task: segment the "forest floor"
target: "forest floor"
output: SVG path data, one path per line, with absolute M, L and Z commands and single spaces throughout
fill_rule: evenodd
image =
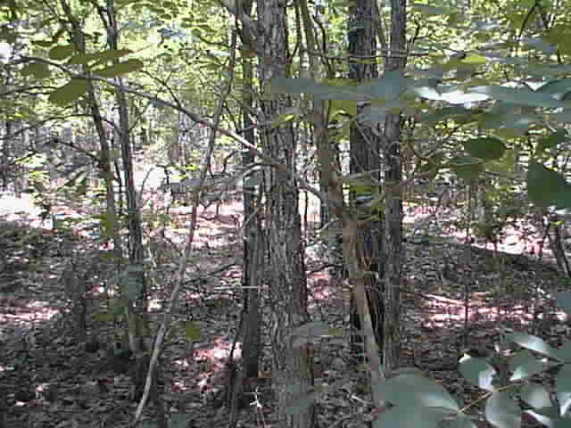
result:
M 54 213 L 68 219 L 65 231 L 44 220 L 31 200 L 0 198 L 0 428 L 128 427 L 137 404 L 132 400 L 130 360 L 113 351 L 113 343 L 122 341 L 109 313 L 114 298 L 105 292 L 107 285 L 115 281 L 109 265 L 109 251 L 94 239 L 99 233 L 95 219 L 82 208 L 54 208 Z M 458 360 L 465 351 L 488 355 L 507 331 L 528 331 L 558 346 L 569 334 L 569 325 L 554 306 L 548 295 L 569 285 L 569 281 L 559 275 L 551 262 L 525 253 L 526 245 L 518 236 L 507 236 L 491 250 L 461 243 L 458 234 L 442 227 L 439 234 L 411 234 L 407 240 L 403 293 L 403 366 L 416 366 L 448 389 L 454 395 L 469 404 L 483 394 L 463 381 L 458 371 Z M 223 396 L 227 382 L 227 362 L 235 341 L 242 301 L 241 266 L 240 203 L 226 203 L 216 218 L 213 207 L 201 213 L 188 276 L 174 315 L 173 328 L 161 359 L 160 400 L 168 413 L 172 427 L 226 427 L 228 418 Z M 310 310 L 313 321 L 322 321 L 340 333 L 316 343 L 314 377 L 322 392 L 316 399 L 320 427 L 365 427 L 374 415 L 367 389 L 366 368 L 352 357 L 348 343 L 348 290 L 343 281 L 328 274 L 314 244 L 309 246 L 307 255 L 310 295 Z M 173 287 L 179 249 L 185 238 L 190 210 L 178 207 L 169 213 L 175 221 L 161 235 L 149 230 L 149 285 L 154 328 L 162 307 Z M 273 427 L 269 349 L 265 346 L 263 366 L 256 391 L 240 412 L 239 427 Z M 85 337 L 74 322 L 75 303 L 64 273 L 71 264 L 82 287 L 88 324 Z M 411 230 L 431 219 L 411 207 L 406 216 Z M 152 402 L 144 414 L 149 428 L 156 411 Z M 470 409 L 481 427 L 480 405 Z M 233 358 L 240 355 L 238 345 Z

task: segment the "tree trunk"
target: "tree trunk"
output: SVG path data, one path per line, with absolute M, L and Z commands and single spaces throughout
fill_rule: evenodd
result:
M 280 0 L 258 0 L 258 12 L 260 44 L 262 48 L 260 63 L 260 80 L 264 86 L 261 104 L 261 119 L 258 123 L 267 124 L 260 130 L 264 152 L 286 167 L 286 171 L 275 168 L 268 171 L 265 220 L 267 227 L 270 281 L 269 303 L 271 307 L 270 336 L 273 354 L 273 385 L 277 400 L 278 427 L 299 428 L 313 427 L 315 419 L 314 408 L 312 404 L 295 409 L 291 407 L 301 400 L 309 401 L 312 384 L 311 358 L 306 344 L 294 347 L 294 333 L 296 328 L 310 320 L 307 311 L 307 294 L 300 221 L 297 183 L 290 172 L 296 170 L 296 142 L 291 124 L 277 126 L 273 124 L 280 114 L 285 113 L 291 104 L 286 96 L 274 96 L 267 91 L 267 86 L 272 77 L 287 76 L 288 59 L 287 50 L 286 3 Z
M 380 347 L 383 342 L 383 313 L 382 284 L 378 278 L 382 277 L 381 262 L 381 244 L 382 234 L 381 211 L 378 206 L 368 205 L 379 195 L 380 161 L 380 139 L 369 124 L 364 123 L 357 118 L 350 128 L 350 173 L 357 178 L 352 182 L 351 201 L 362 224 L 357 230 L 358 234 L 357 239 L 362 250 L 363 264 L 361 274 L 366 285 L 367 297 L 376 339 Z M 377 67 L 375 59 L 377 49 L 376 36 L 376 0 L 356 0 L 349 8 L 348 33 L 349 49 L 349 77 L 358 82 L 374 79 L 378 77 Z M 351 303 L 351 323 L 358 335 L 355 339 L 361 338 L 361 324 L 355 302 Z M 368 106 L 360 105 L 357 112 L 360 116 Z
M 115 198 L 114 181 L 114 176 L 112 171 L 111 152 L 105 127 L 100 110 L 95 91 L 95 87 L 92 81 L 88 80 L 88 104 L 92 119 L 99 139 L 100 151 L 98 169 L 104 181 L 106 192 L 106 224 L 108 224 L 110 229 L 105 231 L 113 242 L 113 251 L 115 258 L 115 263 L 120 266 L 122 259 L 122 248 L 121 239 L 119 233 L 119 225 Z M 73 14 L 71 8 L 66 0 L 61 0 L 62 7 L 71 25 L 71 37 L 78 52 L 82 53 L 86 53 L 85 42 L 82 29 L 79 22 Z M 84 66 L 84 73 L 89 75 L 89 70 Z
M 244 262 L 243 267 L 244 275 L 243 279 L 244 291 L 244 309 L 245 323 L 242 354 L 242 365 L 244 378 L 257 378 L 259 370 L 259 362 L 261 351 L 261 329 L 260 294 L 258 288 L 261 284 L 263 268 L 263 259 L 264 249 L 261 224 L 256 203 L 256 187 L 252 175 L 257 173 L 253 172 L 244 177 L 243 194 L 244 217 L 245 221 L 244 230 Z M 245 89 L 243 99 L 245 109 L 243 113 L 243 126 L 246 130 L 244 136 L 250 143 L 255 144 L 254 130 L 250 112 L 253 107 L 253 79 L 252 66 L 248 58 L 243 58 L 243 69 Z M 244 151 L 242 158 L 242 164 L 245 169 L 255 162 L 255 156 L 249 151 Z
M 386 199 L 384 214 L 384 238 L 383 242 L 384 260 L 384 301 L 383 364 L 386 371 L 391 371 L 398 367 L 401 345 L 400 328 L 400 291 L 403 261 L 402 224 L 403 215 L 402 202 L 402 176 L 401 139 L 401 115 L 396 113 L 387 114 L 384 126 L 383 152 L 384 168 L 384 184 Z M 406 0 L 391 0 L 391 27 L 390 50 L 387 56 L 385 71 L 403 73 L 406 62 Z

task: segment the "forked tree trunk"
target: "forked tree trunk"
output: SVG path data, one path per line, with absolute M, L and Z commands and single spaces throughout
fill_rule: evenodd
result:
M 312 383 L 311 360 L 307 345 L 294 346 L 294 330 L 308 321 L 306 278 L 303 258 L 304 252 L 301 236 L 301 226 L 298 203 L 298 190 L 294 175 L 288 172 L 296 170 L 296 143 L 292 126 L 288 123 L 276 127 L 275 122 L 279 115 L 285 113 L 291 104 L 287 97 L 271 94 L 267 86 L 272 77 L 287 76 L 288 58 L 287 51 L 286 2 L 279 0 L 259 0 L 257 6 L 261 52 L 260 65 L 260 80 L 264 86 L 261 101 L 261 135 L 264 152 L 284 166 L 286 170 L 275 168 L 268 171 L 265 220 L 267 229 L 270 287 L 269 302 L 271 306 L 270 335 L 273 355 L 273 385 L 277 400 L 277 426 L 285 428 L 308 428 L 314 426 L 314 408 L 312 404 L 297 408 L 296 403 L 305 397 L 308 401 Z

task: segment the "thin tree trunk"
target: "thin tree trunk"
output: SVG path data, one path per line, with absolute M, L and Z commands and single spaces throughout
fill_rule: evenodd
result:
M 243 373 L 246 378 L 254 378 L 258 377 L 261 339 L 261 329 L 260 296 L 258 288 L 261 284 L 261 272 L 263 272 L 263 247 L 262 232 L 256 202 L 256 187 L 252 175 L 257 172 L 253 172 L 244 178 L 243 195 L 244 217 L 245 221 L 244 230 L 244 273 L 243 284 L 246 288 L 244 290 L 244 304 L 245 324 L 242 354 L 242 361 Z M 243 71 L 245 88 L 243 98 L 244 105 L 243 120 L 243 126 L 246 131 L 243 137 L 251 143 L 255 144 L 254 128 L 250 113 L 253 107 L 253 79 L 252 66 L 248 58 L 243 58 Z M 255 162 L 255 157 L 251 152 L 246 150 L 241 158 L 244 169 Z
M 277 412 L 278 426 L 285 428 L 309 428 L 314 426 L 315 420 L 314 405 L 311 403 L 300 408 L 293 408 L 300 399 L 310 400 L 312 382 L 311 358 L 307 344 L 293 347 L 294 329 L 308 322 L 306 280 L 303 256 L 304 250 L 301 235 L 301 222 L 299 212 L 297 183 L 290 172 L 296 170 L 296 141 L 290 123 L 279 126 L 267 125 L 261 130 L 264 153 L 287 167 L 286 171 L 276 168 L 269 170 L 265 218 L 267 227 L 270 281 L 269 302 L 271 306 L 270 337 L 273 354 L 273 385 L 277 400 Z M 292 104 L 286 96 L 274 96 L 267 91 L 267 86 L 272 77 L 287 76 L 288 59 L 287 52 L 287 27 L 286 4 L 280 0 L 259 0 L 257 8 L 262 51 L 260 62 L 260 80 L 264 86 L 261 103 L 262 123 L 270 124 Z
M 379 207 L 368 205 L 379 195 L 380 161 L 380 138 L 370 125 L 362 122 L 357 116 L 350 129 L 350 173 L 357 178 L 350 196 L 362 225 L 355 231 L 359 234 L 355 238 L 361 242 L 363 262 L 362 273 L 367 292 L 367 296 L 377 343 L 382 347 L 383 339 L 383 298 L 382 284 L 377 277 L 382 277 L 381 254 L 382 225 Z M 348 33 L 349 49 L 349 77 L 358 82 L 374 79 L 378 77 L 377 65 L 374 59 L 377 51 L 376 34 L 376 0 L 356 0 L 349 8 Z M 351 324 L 361 336 L 361 324 L 355 302 L 351 304 Z M 370 106 L 358 106 L 358 115 Z
M 105 231 L 110 235 L 113 242 L 113 251 L 117 265 L 121 264 L 122 254 L 122 249 L 121 240 L 119 234 L 119 227 L 115 197 L 114 182 L 111 160 L 111 153 L 107 135 L 97 99 L 93 82 L 87 79 L 88 89 L 88 100 L 89 108 L 94 125 L 98 136 L 100 148 L 99 162 L 98 167 L 103 178 L 106 191 L 106 210 L 107 220 L 106 224 L 110 224 L 110 230 Z M 81 53 L 86 53 L 85 46 L 85 42 L 81 26 L 73 14 L 71 8 L 66 0 L 61 0 L 62 7 L 72 27 L 72 39 L 77 50 Z M 84 73 L 89 74 L 89 70 L 84 67 Z
M 387 115 L 384 126 L 383 156 L 384 164 L 384 183 L 386 198 L 384 213 L 384 239 L 383 243 L 384 257 L 384 316 L 383 364 L 386 370 L 390 372 L 398 367 L 399 363 L 401 345 L 400 306 L 400 291 L 403 261 L 402 224 L 403 215 L 402 202 L 402 176 L 401 139 L 401 115 L 396 113 Z M 406 0 L 391 0 L 391 27 L 390 50 L 387 56 L 386 71 L 403 73 L 406 62 Z

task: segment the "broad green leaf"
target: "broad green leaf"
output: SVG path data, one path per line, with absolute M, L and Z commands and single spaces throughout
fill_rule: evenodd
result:
M 438 101 L 444 101 L 451 104 L 465 104 L 478 102 L 487 100 L 490 97 L 484 94 L 472 92 L 465 92 L 459 89 L 445 90 L 437 90 L 436 88 L 428 86 L 417 86 L 410 89 L 410 91 L 420 97 L 431 100 Z
M 51 49 L 48 54 L 49 58 L 55 60 L 62 60 L 69 57 L 70 56 L 74 54 L 75 49 L 73 45 L 67 45 L 63 46 L 57 46 Z
M 530 383 L 523 386 L 520 393 L 521 399 L 535 410 L 540 410 L 554 407 L 552 403 L 548 392 L 544 386 L 540 384 L 534 383 Z
M 559 307 L 565 311 L 568 315 L 571 315 L 571 292 L 569 291 L 565 291 L 563 292 L 558 292 L 554 294 L 554 296 L 555 300 Z
M 538 90 L 540 92 L 546 93 L 559 100 L 565 99 L 566 95 L 571 92 L 571 79 L 560 79 L 556 80 L 552 80 L 548 82 L 541 86 Z
M 485 137 L 479 138 L 472 139 L 464 143 L 464 147 L 467 153 L 474 157 L 486 160 L 496 160 L 501 158 L 505 152 L 506 148 L 502 141 L 493 137 Z
M 49 101 L 60 106 L 64 106 L 73 102 L 79 99 L 83 95 L 88 91 L 89 85 L 87 81 L 82 79 L 73 79 L 63 86 L 55 90 L 49 97 Z
M 461 60 L 461 63 L 475 65 L 482 65 L 487 63 L 488 59 L 485 57 L 481 55 L 471 53 Z
M 553 45 L 548 43 L 541 38 L 522 38 L 521 42 L 533 48 L 541 51 L 547 54 L 551 54 L 555 53 L 556 49 Z
M 357 105 L 355 101 L 345 100 L 332 100 L 330 106 L 329 112 L 331 117 L 335 117 L 335 114 L 343 112 L 353 117 L 357 115 Z
M 467 120 L 474 121 L 475 119 L 469 111 L 462 107 L 455 106 L 453 107 L 446 107 L 430 112 L 423 116 L 422 123 L 436 123 L 444 120 L 451 119 L 460 123 L 466 123 Z
M 481 86 L 472 89 L 472 92 L 474 92 L 487 95 L 497 100 L 514 104 L 531 106 L 535 107 L 558 108 L 564 107 L 565 105 L 548 94 L 533 91 L 529 89 L 515 88 L 511 88 L 499 86 Z
M 560 174 L 538 163 L 531 161 L 528 169 L 527 182 L 528 198 L 535 204 L 542 207 L 553 206 L 560 208 L 571 208 L 571 187 Z
M 547 364 L 538 361 L 529 351 L 525 350 L 519 352 L 515 355 L 514 355 L 510 361 L 510 369 L 513 373 L 509 381 L 516 381 L 521 380 L 542 372 L 548 368 Z
M 94 314 L 93 313 L 93 318 L 95 321 L 102 322 L 110 322 L 115 321 L 116 317 L 113 313 L 108 311 L 103 311 L 105 312 L 98 312 Z
M 197 341 L 201 340 L 202 336 L 202 332 L 200 328 L 196 322 L 192 321 L 186 321 L 181 324 L 184 334 L 185 338 L 190 341 Z
M 362 94 L 365 99 L 372 99 L 381 100 L 385 102 L 398 99 L 408 86 L 408 81 L 400 72 L 390 71 L 385 73 L 381 79 L 377 79 L 360 85 L 356 88 L 357 92 Z
M 556 147 L 563 142 L 569 139 L 567 132 L 563 129 L 559 129 L 547 137 L 540 138 L 538 144 L 537 153 L 541 153 L 546 150 Z
M 569 418 L 557 418 L 559 419 L 555 419 L 553 423 L 552 428 L 571 428 L 571 419 Z
M 349 81 L 342 85 L 338 83 L 336 84 L 321 83 L 308 79 L 303 78 L 295 79 L 278 77 L 271 80 L 271 91 L 278 93 L 303 94 L 308 94 L 322 100 L 342 100 L 365 101 L 371 97 L 365 97 L 357 90 L 355 85 Z
M 123 49 L 119 50 L 109 50 L 93 53 L 81 54 L 75 55 L 69 59 L 68 64 L 87 64 L 91 62 L 103 63 L 104 62 L 117 59 L 132 53 L 132 51 L 127 49 Z
M 427 408 L 440 408 L 455 411 L 459 410 L 458 404 L 455 400 L 444 387 L 432 380 L 418 374 L 412 373 L 404 373 L 391 378 L 379 385 L 375 385 L 374 388 L 379 388 L 384 400 L 389 402 L 397 406 Z
M 188 428 L 191 423 L 192 416 L 190 414 L 186 413 L 175 413 L 171 415 L 170 415 L 168 419 L 168 428 Z
M 524 413 L 528 414 L 538 422 L 543 425 L 550 428 L 555 428 L 557 425 L 557 420 L 559 419 L 557 409 L 551 409 L 553 410 L 544 409 L 548 414 L 546 415 L 543 411 L 529 410 L 524 411 Z M 571 428 L 570 426 L 566 428 Z M 555 414 L 553 415 L 553 411 Z
M 557 350 L 559 357 L 560 360 L 567 363 L 571 363 L 571 340 L 566 340 Z
M 380 414 L 373 422 L 373 428 L 380 428 L 437 428 L 441 420 L 450 414 L 450 410 L 438 408 L 428 408 L 420 406 L 396 406 Z
M 414 3 L 412 4 L 411 5 L 412 9 L 418 11 L 423 14 L 426 15 L 447 15 L 451 13 L 451 11 L 447 9 L 439 7 L 431 6 L 430 6 L 426 4 L 418 3 Z
M 47 64 L 39 63 L 31 63 L 22 68 L 21 72 L 24 77 L 29 75 L 34 77 L 40 79 L 46 78 L 50 76 L 50 72 L 49 68 Z
M 451 419 L 447 418 L 440 423 L 439 427 L 444 428 L 476 428 L 476 424 L 472 420 L 470 417 L 462 413 L 458 413 L 455 417 Z
M 135 59 L 131 59 L 99 70 L 94 70 L 94 73 L 104 77 L 116 77 L 127 73 L 136 71 L 142 69 L 145 65 L 139 60 Z
M 555 378 L 555 383 L 556 395 L 558 400 L 560 411 L 561 416 L 565 415 L 569 409 L 571 405 L 571 364 L 565 364 L 558 373 Z
M 448 166 L 461 178 L 467 181 L 472 181 L 479 177 L 483 170 L 482 160 L 476 158 L 470 157 L 457 157 L 450 162 Z
M 32 41 L 32 44 L 38 46 L 45 48 L 47 48 L 52 46 L 57 42 L 54 40 L 47 41 L 45 40 L 39 40 L 37 41 Z
M 557 350 L 549 345 L 542 339 L 536 336 L 530 335 L 525 333 L 518 332 L 507 335 L 507 339 L 512 341 L 522 347 L 549 357 L 557 359 Z
M 481 358 L 476 358 L 465 354 L 460 360 L 459 371 L 467 381 L 483 389 L 491 391 L 494 390 L 493 381 L 497 371 L 485 360 Z
M 518 404 L 510 397 L 509 393 L 501 391 L 495 391 L 486 402 L 485 413 L 486 418 L 491 425 L 498 428 L 519 428 L 521 425 L 521 416 L 522 412 Z

